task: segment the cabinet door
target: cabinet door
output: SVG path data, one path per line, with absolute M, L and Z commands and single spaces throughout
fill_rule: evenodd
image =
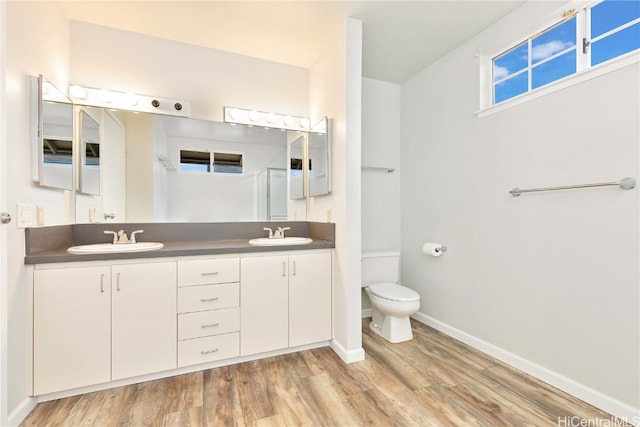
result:
M 43 270 L 35 270 L 34 275 L 34 345 L 33 352 L 34 394 L 37 395 L 106 382 L 110 381 L 110 267 L 86 267 Z
M 288 347 L 288 256 L 269 256 L 247 257 L 241 259 L 241 334 L 241 355 L 249 355 Z
M 112 269 L 112 380 L 119 379 L 177 368 L 176 281 L 176 262 L 154 262 L 141 264 L 114 265 Z
M 293 347 L 331 339 L 332 334 L 331 321 L 331 301 L 332 265 L 330 252 L 289 255 L 289 346 Z

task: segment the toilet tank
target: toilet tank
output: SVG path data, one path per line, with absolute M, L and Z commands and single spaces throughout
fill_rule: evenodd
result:
M 399 263 L 400 253 L 385 251 L 387 252 L 376 251 L 374 252 L 363 252 L 361 264 L 362 270 L 362 287 L 375 283 L 386 282 L 397 283 L 399 275 Z

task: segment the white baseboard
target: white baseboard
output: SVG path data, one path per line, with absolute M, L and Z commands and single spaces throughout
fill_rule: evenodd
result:
M 640 426 L 640 408 L 635 408 L 577 382 L 560 374 L 485 341 L 422 313 L 417 313 L 410 317 L 425 324 L 489 355 L 576 397 L 635 426 Z
M 36 398 L 32 397 L 25 397 L 20 403 L 9 415 L 8 422 L 8 426 L 18 426 L 29 414 L 36 406 L 38 402 Z
M 330 341 L 330 347 L 344 362 L 348 364 L 364 360 L 365 356 L 364 349 L 361 347 L 355 350 L 347 350 L 342 344 L 335 340 Z

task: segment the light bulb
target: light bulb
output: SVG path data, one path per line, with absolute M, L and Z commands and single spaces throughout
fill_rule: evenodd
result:
M 78 99 L 85 99 L 87 95 L 86 91 L 83 87 L 76 85 L 74 85 L 69 87 L 69 92 L 71 96 L 72 97 Z
M 229 117 L 234 120 L 238 120 L 240 116 L 240 111 L 237 109 L 234 108 L 229 110 Z
M 105 89 L 101 89 L 103 90 L 100 90 L 100 98 L 103 102 L 108 103 L 112 102 L 113 98 L 113 94 L 109 91 Z
M 124 102 L 129 106 L 135 106 L 137 105 L 139 100 L 137 95 L 131 93 L 127 93 L 125 94 L 124 95 Z
M 283 124 L 286 126 L 291 126 L 292 120 L 293 119 L 289 116 L 285 116 L 283 119 Z
M 308 129 L 309 127 L 309 119 L 307 118 L 301 118 L 300 121 L 300 126 L 304 129 Z
M 256 111 L 250 111 L 249 114 L 249 119 L 252 121 L 257 121 L 259 117 L 259 113 Z
M 273 113 L 268 113 L 266 117 L 266 119 L 269 124 L 273 124 L 276 120 L 276 115 Z

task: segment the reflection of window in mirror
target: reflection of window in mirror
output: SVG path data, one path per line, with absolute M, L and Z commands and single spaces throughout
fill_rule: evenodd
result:
M 206 151 L 180 150 L 180 171 L 186 171 L 209 172 L 231 174 L 243 174 L 243 154 L 230 152 L 220 152 L 214 151 L 213 153 Z
M 46 137 L 43 140 L 43 162 L 46 164 L 56 164 L 71 165 L 72 161 L 72 140 L 51 139 Z
M 218 173 L 243 174 L 243 155 L 239 153 L 223 152 L 214 152 L 213 161 L 213 169 L 214 173 Z
M 85 145 L 85 166 L 100 166 L 100 144 L 96 143 L 87 142 Z
M 180 171 L 186 171 L 209 172 L 211 163 L 211 157 L 209 152 L 186 150 L 180 150 Z
M 303 174 L 303 159 L 301 158 L 290 158 L 290 163 L 291 175 L 296 176 L 302 176 Z M 310 158 L 308 163 L 309 167 L 309 171 L 311 171 L 312 167 L 312 162 Z

